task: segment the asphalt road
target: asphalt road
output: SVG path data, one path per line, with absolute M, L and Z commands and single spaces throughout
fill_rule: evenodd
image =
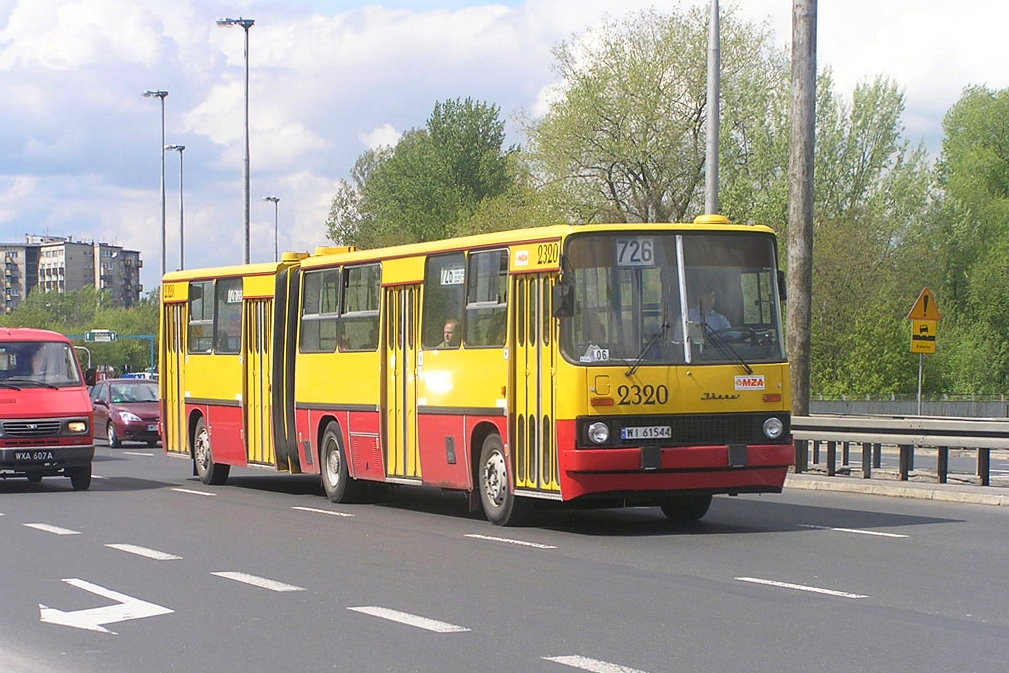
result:
M 191 476 L 190 463 L 138 445 L 115 449 L 99 446 L 91 491 L 74 493 L 64 478 L 0 481 L 0 670 L 9 672 L 314 671 L 470 673 L 487 671 L 631 673 L 833 671 L 1004 671 L 1009 660 L 1009 581 L 1003 567 L 1009 539 L 1008 508 L 786 489 L 782 495 L 717 497 L 704 521 L 685 527 L 669 524 L 657 509 L 544 511 L 530 528 L 502 529 L 468 516 L 461 496 L 401 488 L 382 503 L 348 506 L 328 503 L 315 478 L 279 476 L 255 470 L 235 470 L 227 486 L 206 488 Z

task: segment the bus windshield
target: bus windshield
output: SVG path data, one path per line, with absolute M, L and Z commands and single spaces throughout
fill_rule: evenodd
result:
M 561 319 L 561 349 L 567 360 L 587 365 L 612 363 L 661 364 L 703 363 L 743 365 L 784 361 L 774 237 L 766 234 L 644 231 L 575 235 L 569 238 L 564 261 L 564 282 L 573 284 L 575 300 L 574 315 Z

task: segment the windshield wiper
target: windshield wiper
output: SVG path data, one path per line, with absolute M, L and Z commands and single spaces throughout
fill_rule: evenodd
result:
M 624 376 L 631 377 L 640 366 L 642 362 L 658 340 L 667 332 L 670 326 L 667 321 L 663 321 L 659 328 L 649 339 L 642 348 L 642 349 Z
M 703 323 L 703 327 L 706 337 L 723 357 L 733 362 L 742 368 L 747 375 L 753 374 L 753 370 L 748 364 L 743 357 L 714 330 L 710 329 L 706 323 Z
M 19 389 L 24 386 L 35 387 L 44 387 L 52 389 L 58 389 L 58 386 L 45 382 L 33 379 L 22 377 L 12 377 L 4 382 L 4 383 L 17 389 Z
M 0 387 L 5 388 L 16 390 L 21 390 L 21 387 L 16 383 L 5 380 L 6 381 L 0 381 Z

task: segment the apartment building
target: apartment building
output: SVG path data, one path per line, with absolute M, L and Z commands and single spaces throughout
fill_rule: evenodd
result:
M 109 293 L 115 306 L 130 307 L 139 301 L 141 291 L 140 274 L 142 263 L 139 252 L 125 249 L 121 246 L 93 242 L 75 241 L 69 238 L 33 235 L 26 235 L 24 244 L 0 244 L 4 262 L 4 310 L 9 314 L 33 290 L 44 292 L 70 292 L 89 286 Z

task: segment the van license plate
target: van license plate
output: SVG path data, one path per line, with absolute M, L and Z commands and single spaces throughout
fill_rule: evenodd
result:
M 640 427 L 625 427 L 621 429 L 621 440 L 627 440 L 672 439 L 671 426 L 642 426 Z

